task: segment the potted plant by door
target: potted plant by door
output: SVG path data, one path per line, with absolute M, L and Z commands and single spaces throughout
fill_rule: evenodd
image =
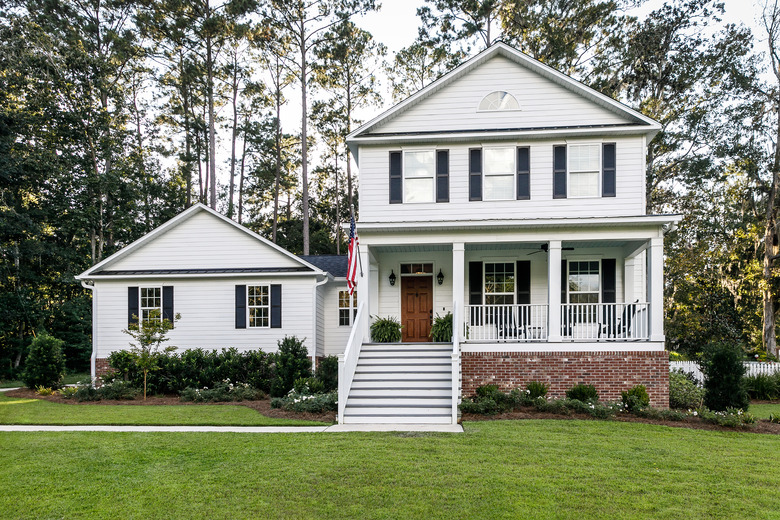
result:
M 370 328 L 371 338 L 373 342 L 380 343 L 399 343 L 403 337 L 401 332 L 402 326 L 399 320 L 394 317 L 373 317 L 374 320 Z

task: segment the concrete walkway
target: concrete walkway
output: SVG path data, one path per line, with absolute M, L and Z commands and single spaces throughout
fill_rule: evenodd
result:
M 332 432 L 440 432 L 463 433 L 462 425 L 420 425 L 410 424 L 406 425 L 384 424 L 356 424 L 354 425 L 341 425 L 306 427 L 250 426 L 128 426 L 94 425 L 74 425 L 70 426 L 48 425 L 0 425 L 0 432 L 130 432 L 141 433 L 164 432 L 189 433 L 194 432 L 247 433 L 309 433 Z

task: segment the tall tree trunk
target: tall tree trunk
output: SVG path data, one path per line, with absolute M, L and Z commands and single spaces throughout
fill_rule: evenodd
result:
M 274 207 L 272 229 L 272 239 L 275 244 L 277 240 L 278 214 L 279 204 L 279 197 L 281 170 L 281 136 L 280 113 L 281 97 L 280 84 L 277 84 L 275 96 L 276 109 L 275 132 L 275 152 L 276 156 L 275 167 L 274 198 Z M 277 57 L 277 74 L 279 70 L 279 60 Z
M 235 175 L 236 153 L 236 144 L 238 120 L 237 104 L 238 90 L 238 69 L 237 58 L 235 58 L 233 65 L 232 90 L 232 99 L 233 119 L 232 124 L 231 147 L 230 178 L 228 202 L 228 209 L 227 214 L 228 218 L 233 218 L 234 200 Z
M 213 53 L 213 40 L 209 35 L 206 39 L 206 61 L 207 75 L 208 119 L 209 145 L 209 175 L 210 181 L 209 190 L 209 204 L 212 209 L 216 209 L 216 141 L 215 120 L 214 97 L 214 80 L 213 76 L 214 72 Z M 209 19 L 211 13 L 209 1 L 207 0 L 205 4 L 206 10 L 206 18 Z
M 188 209 L 192 204 L 192 168 L 191 145 L 191 139 L 189 97 L 190 96 L 188 84 L 184 79 L 184 65 L 182 55 L 180 51 L 179 58 L 179 64 L 181 77 L 180 89 L 182 100 L 182 106 L 184 119 L 185 141 L 185 148 L 184 169 L 186 186 L 185 205 Z
M 246 127 L 248 120 L 248 114 L 246 114 L 244 122 L 244 133 L 242 141 L 242 150 L 238 197 L 238 208 L 237 215 L 239 224 L 242 224 L 243 206 L 243 199 L 244 189 L 245 173 L 246 151 L 247 144 Z
M 336 236 L 336 254 L 340 256 L 340 235 L 341 231 L 339 215 L 340 215 L 339 206 L 340 197 L 339 196 L 338 160 L 338 142 L 335 146 L 334 153 L 335 179 L 335 219 L 334 217 Z
M 301 67 L 300 71 L 301 91 L 302 112 L 301 121 L 301 144 L 302 198 L 303 243 L 303 255 L 309 255 L 310 251 L 309 220 L 309 195 L 308 188 L 307 123 L 307 74 L 306 45 L 304 25 L 304 19 L 302 16 L 301 21 L 301 39 L 300 43 L 301 55 Z

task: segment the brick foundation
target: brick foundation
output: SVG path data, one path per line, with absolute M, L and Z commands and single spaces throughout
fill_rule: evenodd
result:
M 110 368 L 109 364 L 109 360 L 106 358 L 97 358 L 95 362 L 96 373 L 96 377 L 102 377 Z
M 466 352 L 461 353 L 463 397 L 473 396 L 476 388 L 486 384 L 495 384 L 505 391 L 524 386 L 531 381 L 545 382 L 550 386 L 548 395 L 556 398 L 565 396 L 565 391 L 577 384 L 592 384 L 597 388 L 601 400 L 608 401 L 620 400 L 621 392 L 637 385 L 645 385 L 653 407 L 669 408 L 669 374 L 668 355 L 665 351 L 619 352 Z

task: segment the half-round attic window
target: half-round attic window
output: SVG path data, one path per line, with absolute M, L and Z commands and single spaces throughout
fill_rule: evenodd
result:
M 483 111 L 514 110 L 518 110 L 520 107 L 518 102 L 512 95 L 505 91 L 496 91 L 485 96 L 479 105 L 478 110 Z

